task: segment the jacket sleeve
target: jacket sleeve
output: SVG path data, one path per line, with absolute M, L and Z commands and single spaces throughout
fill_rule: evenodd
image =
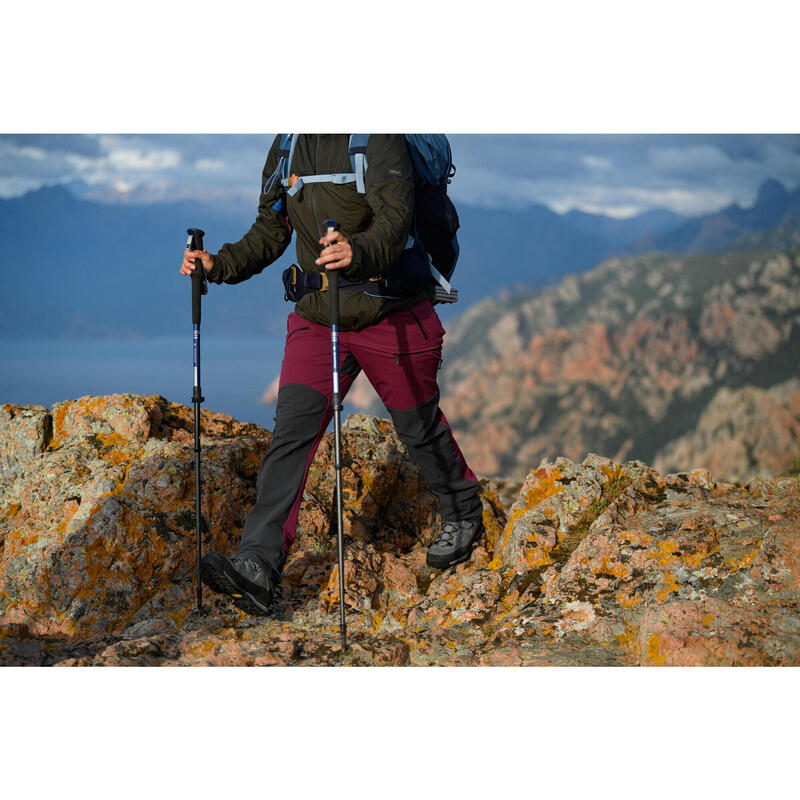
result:
M 208 280 L 215 283 L 237 284 L 257 274 L 280 257 L 289 245 L 292 234 L 287 222 L 285 205 L 281 211 L 276 211 L 273 207 L 281 194 L 281 188 L 278 180 L 267 195 L 263 190 L 266 183 L 277 167 L 280 144 L 280 136 L 276 136 L 268 155 L 263 171 L 257 219 L 241 240 L 232 244 L 224 244 L 214 258 L 214 264 L 208 275 Z
M 372 211 L 372 224 L 368 230 L 351 236 L 350 241 L 353 251 L 352 263 L 344 272 L 349 280 L 362 280 L 379 276 L 398 259 L 407 243 L 413 217 L 414 197 L 413 169 L 403 135 L 387 135 L 371 134 L 367 143 L 366 200 Z

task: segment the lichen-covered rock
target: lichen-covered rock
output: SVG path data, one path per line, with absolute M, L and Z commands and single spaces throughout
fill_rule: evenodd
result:
M 0 449 L 0 494 L 7 502 L 11 502 L 15 496 L 15 481 L 26 474 L 35 458 L 45 449 L 52 435 L 52 420 L 46 408 L 42 406 L 19 406 L 7 404 L 0 406 L 0 441 L 3 445 Z
M 52 410 L 4 406 L 0 421 L 4 476 L 0 507 L 0 664 L 119 665 L 275 665 L 279 664 L 430 665 L 800 664 L 800 480 L 790 477 L 741 485 L 720 483 L 708 471 L 665 475 L 638 461 L 619 463 L 590 453 L 580 464 L 561 457 L 531 470 L 507 516 L 498 483 L 482 482 L 486 536 L 468 561 L 443 572 L 426 566 L 426 547 L 438 529 L 436 501 L 387 421 L 351 415 L 343 430 L 347 652 L 341 652 L 332 437 L 325 436 L 311 470 L 294 544 L 271 617 L 247 617 L 224 597 L 205 591 L 203 615 L 195 613 L 193 410 L 150 396 L 116 395 L 55 404 Z M 204 549 L 234 552 L 245 516 L 254 502 L 257 468 L 272 439 L 268 430 L 204 410 L 202 447 Z
M 571 536 L 570 550 L 540 573 L 522 597 L 518 608 L 495 629 L 495 642 L 535 636 L 561 641 L 567 636 L 627 652 L 632 664 L 800 664 L 800 625 L 794 623 L 800 610 L 800 485 L 795 478 L 746 486 L 715 483 L 708 473 L 662 476 L 650 474 L 639 488 L 629 484 L 578 536 Z M 647 498 L 653 487 L 661 493 Z M 634 462 L 622 468 L 642 468 Z
M 194 478 L 189 416 L 160 397 L 116 395 L 55 404 L 52 411 L 52 435 L 45 448 L 32 459 L 25 477 L 16 480 L 11 504 L 2 499 L 0 586 L 0 616 L 5 622 L 23 624 L 35 635 L 85 636 L 116 632 L 153 614 L 166 613 L 179 622 L 188 610 L 194 564 Z M 254 501 L 253 482 L 260 458 L 269 445 L 270 434 L 254 425 L 243 425 L 226 416 L 203 411 L 203 475 L 206 521 L 214 519 L 206 544 L 228 549 L 246 508 Z

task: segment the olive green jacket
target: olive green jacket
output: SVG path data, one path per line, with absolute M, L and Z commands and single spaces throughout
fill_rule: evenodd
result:
M 367 152 L 366 194 L 358 194 L 355 184 L 310 183 L 292 197 L 285 196 L 284 208 L 277 212 L 273 207 L 284 192 L 278 180 L 267 194 L 262 190 L 277 167 L 281 136 L 276 137 L 269 152 L 262 175 L 262 189 L 256 222 L 239 242 L 224 245 L 215 257 L 208 279 L 215 283 L 235 284 L 254 276 L 281 256 L 290 243 L 293 229 L 296 234 L 297 261 L 304 272 L 322 273 L 326 268 L 314 264 L 322 249 L 319 243 L 325 219 L 336 218 L 353 249 L 352 264 L 342 272 L 347 280 L 360 281 L 379 276 L 397 260 L 407 243 L 412 221 L 414 197 L 413 171 L 403 135 L 372 135 L 368 138 Z M 348 150 L 349 134 L 299 134 L 290 171 L 299 176 L 352 172 Z M 358 330 L 383 318 L 394 311 L 409 308 L 425 296 L 390 300 L 343 288 L 340 292 L 340 323 L 343 330 Z M 317 291 L 306 295 L 295 305 L 295 312 L 314 322 L 329 325 L 327 292 Z

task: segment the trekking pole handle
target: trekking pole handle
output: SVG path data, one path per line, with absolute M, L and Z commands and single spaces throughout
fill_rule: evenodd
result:
M 191 276 L 192 284 L 192 317 L 194 326 L 201 324 L 201 296 L 207 293 L 207 285 L 205 271 L 199 258 L 194 260 L 195 269 Z M 188 236 L 186 250 L 203 250 L 203 243 L 204 231 L 198 228 L 188 228 L 187 231 Z
M 330 323 L 338 327 L 339 321 L 339 296 L 338 292 L 339 286 L 339 270 L 327 270 L 328 283 L 329 289 L 329 303 Z M 323 236 L 340 230 L 340 225 L 335 219 L 329 219 L 325 221 L 323 228 Z

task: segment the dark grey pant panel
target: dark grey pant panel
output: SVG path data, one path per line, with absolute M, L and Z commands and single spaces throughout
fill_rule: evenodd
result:
M 348 376 L 354 380 L 360 373 L 362 369 L 353 353 L 349 353 L 341 365 L 340 370 L 341 373 Z
M 239 556 L 256 557 L 280 574 L 287 556 L 287 550 L 284 546 L 284 526 L 304 487 L 306 471 L 324 430 L 323 424 L 329 405 L 329 398 L 312 388 L 299 384 L 287 384 L 280 388 L 277 402 L 275 431 L 270 449 L 260 463 L 257 481 L 258 499 L 246 519 L 238 552 Z
M 439 393 L 437 392 L 431 399 L 413 408 L 398 410 L 388 408 L 399 437 L 418 466 L 422 477 L 439 499 L 441 521 L 478 520 L 482 515 L 482 505 L 478 494 L 479 484 L 466 476 L 467 468 L 456 445 L 451 431 L 439 408 Z

